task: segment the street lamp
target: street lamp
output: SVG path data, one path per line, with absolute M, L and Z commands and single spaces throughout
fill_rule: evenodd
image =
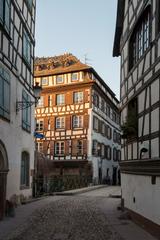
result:
M 31 107 L 34 103 L 36 107 L 36 103 L 37 104 L 40 97 L 41 91 L 42 91 L 42 87 L 38 85 L 40 84 L 38 83 L 37 82 L 35 86 L 33 86 L 33 89 L 35 101 L 17 101 L 16 104 L 16 112 L 18 112 L 18 111 Z

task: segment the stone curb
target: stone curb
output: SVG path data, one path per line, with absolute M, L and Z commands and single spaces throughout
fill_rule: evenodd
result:
M 65 196 L 72 196 L 74 195 L 83 193 L 99 189 L 104 188 L 109 186 L 107 185 L 97 185 L 99 186 L 88 187 L 80 189 L 66 191 L 60 192 L 55 192 L 54 195 Z

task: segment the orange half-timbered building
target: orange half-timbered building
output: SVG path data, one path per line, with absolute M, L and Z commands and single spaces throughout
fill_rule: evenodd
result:
M 44 133 L 44 140 L 37 139 L 37 147 L 38 151 L 42 152 L 50 159 L 54 161 L 54 167 L 53 174 L 68 175 L 73 174 L 78 175 L 82 174 L 83 170 L 88 162 L 92 162 L 93 168 L 99 168 L 98 165 L 94 164 L 92 160 L 93 150 L 95 147 L 95 141 L 93 144 L 92 130 L 94 133 L 93 122 L 95 120 L 93 112 L 93 107 L 94 93 L 97 87 L 100 96 L 102 89 L 96 82 L 96 77 L 100 79 L 97 73 L 89 66 L 80 62 L 77 58 L 70 54 L 64 54 L 64 55 L 48 58 L 36 58 L 35 63 L 35 83 L 38 82 L 42 87 L 42 91 L 41 98 L 36 109 L 36 132 Z M 98 181 L 103 174 L 93 169 L 93 177 Z M 118 110 L 116 105 L 119 102 L 113 97 L 116 103 L 116 104 L 112 103 L 118 117 Z M 99 150 L 102 143 L 96 146 Z M 107 90 L 113 95 L 112 91 L 108 88 Z M 118 132 L 119 131 L 118 124 L 117 125 Z M 97 159 L 101 156 L 97 155 Z M 101 79 L 102 84 L 104 83 Z

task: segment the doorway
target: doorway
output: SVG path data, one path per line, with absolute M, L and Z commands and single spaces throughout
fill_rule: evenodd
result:
M 6 188 L 7 180 L 8 166 L 8 162 L 7 153 L 3 143 L 0 140 L 0 220 L 2 220 L 5 214 L 5 210 L 6 196 Z

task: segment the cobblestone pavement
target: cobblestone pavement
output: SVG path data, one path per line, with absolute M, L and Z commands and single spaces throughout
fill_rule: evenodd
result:
M 107 225 L 107 220 L 105 216 L 99 210 L 96 205 L 98 199 L 94 200 L 90 198 L 86 197 L 81 197 L 75 196 L 73 197 L 65 197 L 65 198 L 49 204 L 48 206 L 35 212 L 28 220 L 25 225 L 19 227 L 7 240 L 45 240 L 94 240 L 102 239 L 112 240 L 121 240 L 122 238 L 112 229 Z
M 119 220 L 120 212 L 116 209 L 121 199 L 114 198 L 110 198 L 109 195 L 119 194 L 121 188 L 112 187 L 108 187 L 73 196 L 62 196 L 50 198 L 46 200 L 46 204 L 39 204 L 38 208 L 32 212 L 30 216 L 27 216 L 26 220 L 16 228 L 16 230 L 12 231 L 4 238 L 0 238 L 0 240 L 127 240 L 143 239 L 146 240 L 153 240 L 153 238 L 136 225 L 127 219 L 123 220 Z

